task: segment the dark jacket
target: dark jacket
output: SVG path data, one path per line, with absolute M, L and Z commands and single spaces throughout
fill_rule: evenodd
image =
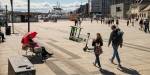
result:
M 97 39 L 92 42 L 92 46 L 94 46 L 95 48 L 96 44 L 97 43 L 101 45 L 99 46 L 103 46 L 103 42 L 102 39 Z
M 143 20 L 140 20 L 139 24 L 143 24 Z
M 145 26 L 148 27 L 149 27 L 149 21 L 147 19 L 144 23 Z
M 118 46 L 123 43 L 123 38 L 122 38 L 115 40 L 113 39 L 116 39 L 117 34 L 118 36 L 118 31 L 119 31 L 121 30 L 117 29 L 111 32 L 109 40 L 109 45 L 112 41 L 112 44 Z M 122 36 L 123 36 L 123 34 L 119 34 Z

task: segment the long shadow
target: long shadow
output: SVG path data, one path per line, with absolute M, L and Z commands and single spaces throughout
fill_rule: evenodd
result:
M 123 66 L 117 69 L 120 70 L 122 72 L 127 73 L 125 74 L 136 75 L 141 75 L 138 71 L 133 69 L 124 67 Z
M 27 57 L 32 64 L 40 64 L 44 63 L 41 58 L 41 57 L 34 55 L 22 55 L 26 57 Z
M 102 75 L 116 75 L 116 74 L 112 72 L 105 69 L 104 69 L 100 71 Z
M 125 41 L 125 45 L 126 44 L 133 46 L 139 47 L 147 49 L 150 49 L 149 47 L 145 47 L 145 46 L 138 45 L 127 43 Z

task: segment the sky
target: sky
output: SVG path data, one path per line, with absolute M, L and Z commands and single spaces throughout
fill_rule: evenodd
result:
M 60 3 L 60 5 L 63 9 L 65 11 L 69 11 L 73 10 L 77 8 L 79 8 L 80 5 L 83 4 L 87 3 L 87 0 L 30 0 L 31 2 L 31 11 L 35 12 L 33 11 L 43 12 L 47 12 L 59 3 Z M 29 0 L 13 0 L 14 6 L 14 10 L 19 11 L 27 11 L 27 1 Z M 8 5 L 8 10 L 10 10 L 10 0 L 0 0 L 0 5 L 4 7 L 4 5 Z

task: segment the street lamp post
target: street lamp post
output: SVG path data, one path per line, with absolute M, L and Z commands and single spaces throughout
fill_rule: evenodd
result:
M 116 7 L 115 5 L 116 12 L 116 16 L 115 14 L 116 18 L 118 18 L 117 15 L 117 11 L 118 13 L 117 8 L 117 0 L 115 0 Z
M 5 18 L 6 16 L 5 23 L 6 24 L 5 27 L 9 26 L 8 25 L 8 14 L 7 5 L 5 7 L 6 9 Z
M 30 0 L 28 0 L 28 32 L 30 32 Z
M 14 20 L 13 16 L 14 18 L 13 6 L 13 0 L 10 0 L 11 4 L 11 15 L 12 23 L 12 27 L 13 35 L 15 33 L 14 30 Z

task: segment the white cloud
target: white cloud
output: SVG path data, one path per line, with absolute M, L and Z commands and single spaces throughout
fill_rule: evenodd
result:
M 35 3 L 31 2 L 31 12 L 33 10 L 37 11 L 41 11 L 45 10 L 47 13 L 49 9 L 53 9 L 51 8 L 57 4 L 51 4 L 45 1 L 46 2 L 33 2 Z M 22 10 L 26 11 L 27 9 L 27 0 L 13 0 L 14 2 L 13 1 L 14 5 L 14 10 Z M 75 1 L 77 2 L 75 2 L 68 4 L 61 4 L 61 7 L 65 10 L 73 10 L 79 7 L 81 3 L 82 2 Z M 4 7 L 4 5 L 8 5 L 8 9 L 10 10 L 10 0 L 0 0 L 0 2 Z

